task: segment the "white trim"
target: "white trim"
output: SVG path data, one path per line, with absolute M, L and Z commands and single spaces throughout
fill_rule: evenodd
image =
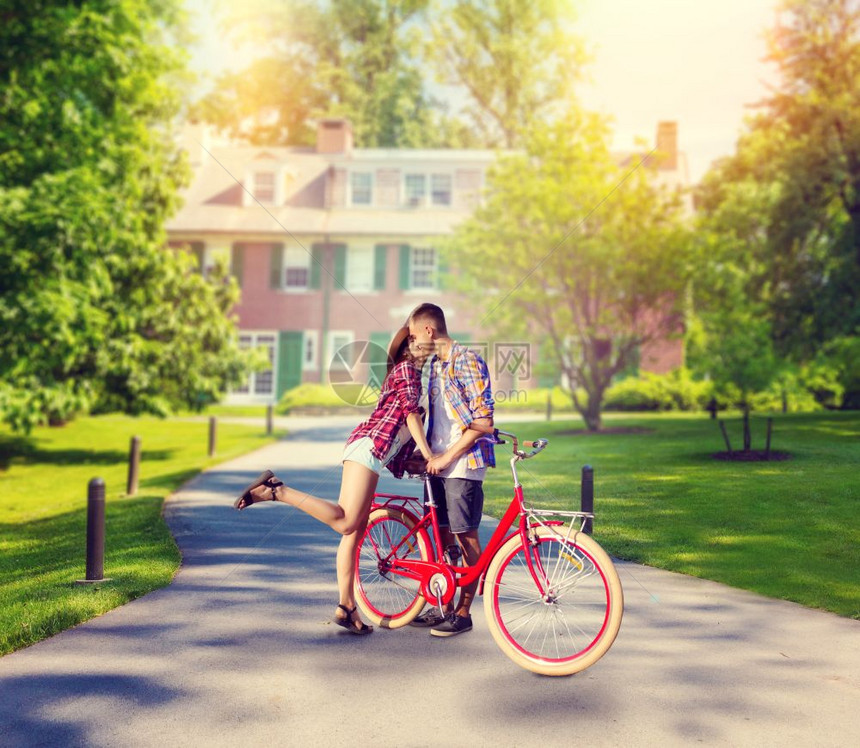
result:
M 315 330 L 305 330 L 303 334 L 302 345 L 302 371 L 316 371 L 319 367 L 318 363 L 320 355 L 319 346 L 319 333 Z M 312 357 L 309 362 L 306 358 L 306 354 L 307 344 L 312 340 Z

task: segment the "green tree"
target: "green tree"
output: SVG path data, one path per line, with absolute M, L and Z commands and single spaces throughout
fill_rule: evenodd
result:
M 439 4 L 429 21 L 431 33 L 424 52 L 436 69 L 439 82 L 451 86 L 465 96 L 464 114 L 467 122 L 477 132 L 479 142 L 486 147 L 518 148 L 529 130 L 545 120 L 558 118 L 573 101 L 573 86 L 581 77 L 585 57 L 582 41 L 571 32 L 573 15 L 570 0 L 455 0 Z
M 600 429 L 603 397 L 613 378 L 633 365 L 640 349 L 653 341 L 680 334 L 692 247 L 678 194 L 655 189 L 649 166 L 620 168 L 608 150 L 606 125 L 597 117 L 573 108 L 555 124 L 532 128 L 525 139 L 524 152 L 504 156 L 490 172 L 485 199 L 472 218 L 460 226 L 447 250 L 453 263 L 463 256 L 469 260 L 458 264 L 466 281 L 466 290 L 486 300 L 482 327 L 547 339 L 559 367 L 571 383 L 573 404 L 591 430 Z
M 259 144 L 312 144 L 316 138 L 312 123 L 320 117 L 341 116 L 351 120 L 356 141 L 363 147 L 409 147 L 438 145 L 443 137 L 464 138 L 463 130 L 444 120 L 440 107 L 427 96 L 420 62 L 412 52 L 420 47 L 418 22 L 428 0 L 332 0 L 325 4 L 304 0 L 251 0 L 240 7 L 234 7 L 226 14 L 224 26 L 238 43 L 251 41 L 263 52 L 244 70 L 219 77 L 214 91 L 197 105 L 196 114 L 234 135 L 241 135 Z
M 783 0 L 775 29 L 770 34 L 770 57 L 778 68 L 781 82 L 742 135 L 735 155 L 719 164 L 705 180 L 700 197 L 704 216 L 715 219 L 733 242 L 738 233 L 726 220 L 726 205 L 735 206 L 740 195 L 753 194 L 767 198 L 757 203 L 756 232 L 747 232 L 747 245 L 739 250 L 736 263 L 748 265 L 747 294 L 764 302 L 778 353 L 800 363 L 810 360 L 829 339 L 853 335 L 860 322 L 860 304 L 856 290 L 860 282 L 860 5 L 854 0 Z M 732 209 L 747 229 L 752 211 Z
M 173 406 L 198 404 L 201 395 L 213 396 L 237 377 L 241 361 L 227 311 L 235 300 L 235 290 L 221 280 L 205 284 L 188 259 L 165 250 L 164 220 L 178 207 L 177 190 L 188 176 L 171 128 L 180 108 L 183 59 L 169 42 L 181 37 L 182 17 L 176 2 L 136 0 L 32 3 L 23 1 L 4 4 L 0 39 L 0 416 L 23 430 L 46 420 L 58 422 L 87 407 L 117 407 L 129 412 L 164 412 Z

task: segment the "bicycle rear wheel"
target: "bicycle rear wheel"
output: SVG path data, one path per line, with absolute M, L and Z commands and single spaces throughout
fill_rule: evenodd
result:
M 488 568 L 484 589 L 484 603 L 487 622 L 494 639 L 505 654 L 520 666 L 543 675 L 565 676 L 580 672 L 596 662 L 612 645 L 620 627 L 623 610 L 623 593 L 617 573 L 607 554 L 593 539 L 581 532 L 575 532 L 565 541 L 566 527 L 557 527 L 558 533 L 543 527 L 535 530 L 536 545 L 524 549 L 519 536 L 512 538 L 496 553 Z M 542 565 L 549 582 L 547 594 L 541 595 L 528 567 L 527 552 Z
M 356 550 L 356 570 L 355 585 L 356 601 L 364 616 L 377 626 L 393 629 L 405 626 L 417 616 L 425 604 L 418 581 L 398 574 L 391 570 L 391 561 L 405 559 L 426 560 L 430 558 L 430 541 L 423 528 L 411 537 L 407 537 L 417 522 L 414 515 L 394 507 L 384 507 L 370 513 L 366 531 Z M 391 553 L 406 538 L 395 553 Z

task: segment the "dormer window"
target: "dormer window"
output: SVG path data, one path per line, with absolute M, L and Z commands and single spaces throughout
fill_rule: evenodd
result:
M 420 207 L 424 205 L 426 192 L 426 176 L 423 174 L 407 174 L 405 177 L 405 192 L 404 190 L 405 203 L 407 207 Z
M 253 194 L 255 199 L 264 204 L 272 204 L 275 199 L 275 176 L 274 172 L 268 171 L 256 171 L 253 175 Z
M 352 172 L 350 180 L 352 205 L 372 205 L 373 199 L 373 185 L 372 174 L 368 172 Z
M 431 174 L 431 201 L 434 206 L 450 206 L 452 198 L 452 178 L 450 174 Z

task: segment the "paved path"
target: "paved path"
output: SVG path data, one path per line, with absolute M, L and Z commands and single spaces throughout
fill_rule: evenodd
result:
M 230 506 L 233 494 L 264 466 L 273 466 L 303 489 L 334 497 L 339 480 L 338 456 L 350 419 L 293 421 L 293 437 L 200 475 L 167 502 L 166 515 L 184 554 L 183 566 L 172 585 L 44 642 L 0 659 L 0 746 L 229 746 L 266 745 L 377 746 L 667 746 L 696 744 L 736 746 L 860 746 L 860 623 L 699 580 L 630 564 L 619 565 L 627 603 L 624 622 L 614 648 L 592 668 L 572 678 L 542 678 L 515 667 L 496 647 L 486 629 L 481 602 L 475 606 L 475 631 L 452 639 L 433 639 L 423 630 L 380 631 L 367 638 L 352 637 L 328 622 L 336 599 L 333 556 L 338 536 L 294 509 L 264 503 L 238 515 Z

